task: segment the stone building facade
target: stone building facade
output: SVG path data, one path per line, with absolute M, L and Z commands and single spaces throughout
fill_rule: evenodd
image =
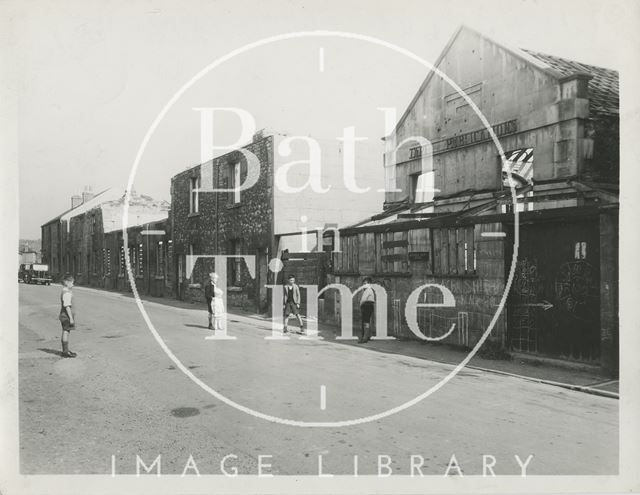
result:
M 122 214 L 125 194 L 115 189 L 108 189 L 96 195 L 73 196 L 72 208 L 41 226 L 43 245 L 43 262 L 50 265 L 50 270 L 55 280 L 59 280 L 66 273 L 73 274 L 78 285 L 117 290 L 131 290 L 125 267 L 122 222 Z M 133 192 L 129 204 L 128 248 L 137 287 L 141 293 L 163 296 L 171 285 L 169 279 L 168 261 L 170 257 L 170 237 L 166 229 L 166 221 L 170 204 Z
M 334 254 L 331 280 L 355 288 L 367 274 L 388 290 L 388 333 L 401 338 L 417 338 L 406 324 L 405 309 L 410 293 L 425 283 L 441 284 L 455 296 L 455 307 L 419 307 L 416 318 L 423 335 L 454 345 L 473 348 L 491 324 L 493 328 L 483 349 L 574 360 L 597 365 L 615 375 L 617 367 L 617 334 L 618 90 L 617 72 L 556 57 L 512 48 L 463 26 L 454 35 L 435 64 L 465 92 L 469 102 L 434 71 L 430 72 L 386 141 L 385 164 L 387 190 L 382 211 L 368 220 L 341 230 L 342 252 Z M 334 294 L 325 297 L 325 319 L 339 321 L 341 300 Z M 499 151 L 470 102 L 478 106 L 496 134 L 504 154 Z M 430 289 L 420 292 L 420 303 L 442 303 L 442 292 Z
M 246 263 L 240 259 L 227 261 L 227 296 L 229 305 L 263 313 L 271 310 L 271 298 L 265 285 L 282 281 L 267 269 L 269 260 L 282 257 L 282 253 L 322 251 L 322 233 L 326 230 L 336 229 L 373 214 L 383 197 L 375 193 L 356 205 L 343 183 L 342 146 L 338 141 L 316 140 L 322 151 L 322 179 L 332 188 L 325 192 L 317 192 L 303 185 L 309 180 L 310 168 L 291 164 L 309 160 L 308 137 L 289 136 L 263 130 L 254 134 L 252 142 L 243 147 L 177 174 L 171 180 L 171 213 L 169 222 L 173 237 L 174 255 L 172 270 L 176 273 L 174 292 L 179 299 L 203 301 L 202 285 L 212 270 L 220 271 L 211 258 L 201 257 L 190 267 L 190 256 L 248 255 L 255 261 L 255 273 L 249 273 Z M 368 146 L 357 151 L 358 181 L 362 187 L 370 186 L 375 190 L 382 188 L 382 176 Z M 234 191 L 235 184 L 246 183 L 248 174 L 247 158 L 242 151 L 253 153 L 259 168 L 255 184 L 246 190 Z M 284 177 L 283 188 L 276 184 L 276 175 Z M 210 192 L 214 189 L 227 191 Z
M 208 273 L 217 269 L 213 259 L 201 258 L 189 267 L 189 256 L 244 254 L 256 257 L 256 265 L 262 267 L 254 278 L 250 275 L 244 262 L 231 260 L 227 262 L 228 283 L 227 296 L 229 305 L 257 311 L 265 310 L 267 302 L 266 290 L 263 286 L 267 283 L 267 261 L 275 249 L 273 233 L 273 137 L 258 137 L 245 148 L 258 158 L 260 169 L 258 181 L 249 191 L 242 191 L 237 196 L 232 192 L 202 193 L 202 165 L 195 166 L 171 178 L 171 210 L 169 219 L 174 251 L 172 270 L 176 275 L 173 290 L 178 299 L 203 301 L 202 285 L 208 278 Z M 247 174 L 247 164 L 241 152 L 232 152 L 214 159 L 205 166 L 212 167 L 214 189 L 230 189 L 238 173 L 243 181 Z

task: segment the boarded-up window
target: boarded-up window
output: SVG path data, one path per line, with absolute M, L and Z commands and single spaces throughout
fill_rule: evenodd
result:
M 364 233 L 358 235 L 359 262 L 358 271 L 363 274 L 365 273 L 370 274 L 376 272 L 376 258 L 375 233 Z
M 381 258 L 382 272 L 389 273 L 403 273 L 408 271 L 408 231 L 402 231 L 400 232 L 387 232 L 382 235 L 381 240 Z
M 414 264 L 419 270 L 425 269 L 429 272 L 431 272 L 431 252 L 430 231 L 427 227 L 420 229 L 413 229 L 408 232 L 409 246 L 409 252 L 408 254 L 409 260 L 413 268 Z
M 358 272 L 358 235 L 347 235 L 340 238 L 340 252 L 335 254 L 336 266 L 336 270 L 339 272 Z
M 474 230 L 472 225 L 468 227 L 463 227 L 441 228 L 432 230 L 433 242 L 433 272 L 437 274 L 446 275 L 462 275 L 475 273 L 475 251 Z
M 382 240 L 385 234 L 381 233 L 375 233 L 375 272 L 382 272 Z

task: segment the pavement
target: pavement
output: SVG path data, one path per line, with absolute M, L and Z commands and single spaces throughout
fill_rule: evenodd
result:
M 261 470 L 278 475 L 318 474 L 320 462 L 323 473 L 348 474 L 375 474 L 389 471 L 394 474 L 439 475 L 457 473 L 455 463 L 465 475 L 482 474 L 489 455 L 496 462 L 491 468 L 496 475 L 521 475 L 525 462 L 527 475 L 575 475 L 616 474 L 618 470 L 619 400 L 523 378 L 466 367 L 453 377 L 451 363 L 346 344 L 327 338 L 320 340 L 267 340 L 271 322 L 254 316 L 230 314 L 228 332 L 235 340 L 207 340 L 206 313 L 200 306 L 145 300 L 144 307 L 165 349 L 157 342 L 131 296 L 83 288 L 74 288 L 77 327 L 71 334 L 71 348 L 79 354 L 74 360 L 59 357 L 59 287 L 20 285 L 19 319 L 19 374 L 20 462 L 22 474 L 131 474 L 158 459 L 163 474 L 193 473 L 194 463 L 201 474 L 217 474 L 237 468 L 240 474 L 256 474 Z M 428 390 L 434 391 L 427 398 L 416 400 Z
M 470 369 L 475 369 L 508 375 L 561 387 L 619 399 L 619 381 L 601 373 L 599 367 L 582 363 L 541 358 L 533 355 L 514 354 L 510 359 L 491 359 L 476 354 L 466 367 Z M 334 340 L 340 331 L 336 326 L 318 322 L 319 335 L 340 344 L 360 347 L 378 352 L 408 356 L 453 365 L 460 363 L 467 355 L 469 349 L 433 342 L 410 340 L 378 341 L 372 340 L 363 346 L 354 341 Z M 198 309 L 197 303 L 144 295 L 140 297 L 145 301 L 186 309 Z M 229 313 L 256 319 L 256 328 L 271 332 L 271 321 L 269 317 L 231 308 Z M 292 317 L 289 326 L 293 329 L 297 328 L 297 322 Z M 133 298 L 132 293 L 121 294 L 125 297 Z M 83 288 L 80 290 L 97 290 Z

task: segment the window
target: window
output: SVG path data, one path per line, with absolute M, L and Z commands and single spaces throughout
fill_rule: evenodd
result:
M 372 273 L 376 272 L 376 256 L 375 233 L 371 232 L 369 233 L 364 233 L 358 234 L 358 241 L 359 257 L 358 270 L 361 274 Z
M 389 273 L 403 273 L 408 271 L 408 231 L 400 231 L 398 232 L 386 232 L 381 235 L 381 264 L 382 272 Z
M 433 171 L 422 174 L 413 174 L 409 176 L 410 180 L 410 187 L 409 191 L 411 203 L 425 203 L 433 201 L 434 195 L 434 173 Z
M 462 275 L 475 273 L 476 269 L 476 248 L 474 240 L 474 226 L 465 227 L 433 229 L 432 233 L 433 237 L 433 272 L 437 274 L 446 275 Z
M 128 250 L 131 271 L 134 276 L 138 274 L 138 266 L 139 262 L 138 257 L 138 251 L 135 246 L 133 247 L 129 247 Z M 126 270 L 126 265 L 125 263 L 124 269 Z
M 503 190 L 508 190 L 512 186 L 516 189 L 517 207 L 519 212 L 533 210 L 534 206 L 533 199 L 533 191 L 519 192 L 517 191 L 534 185 L 534 164 L 533 160 L 534 148 L 523 148 L 510 151 L 505 153 L 505 160 L 502 164 L 501 182 Z M 503 213 L 509 213 L 513 211 L 513 201 L 509 197 L 507 201 L 501 208 Z M 511 179 L 509 179 L 508 170 L 511 174 Z
M 164 245 L 163 241 L 158 241 L 157 245 L 156 268 L 156 276 L 164 276 Z
M 108 248 L 105 251 L 104 259 L 105 261 L 105 267 L 104 271 L 105 275 L 110 276 L 111 274 L 111 250 L 112 249 Z
M 358 272 L 359 260 L 358 245 L 359 247 L 358 235 L 347 235 L 340 238 L 340 251 L 335 253 L 335 267 L 338 272 Z
M 237 204 L 240 203 L 240 196 L 241 174 L 241 165 L 240 161 L 235 163 L 231 164 L 231 181 L 233 192 L 233 204 Z
M 410 230 L 408 234 L 409 244 L 409 259 L 412 264 L 414 263 L 419 267 L 424 265 L 418 265 L 419 262 L 426 263 L 428 271 L 430 267 L 431 254 L 430 229 L 426 228 L 416 229 Z
M 574 254 L 574 258 L 577 260 L 582 260 L 586 259 L 587 251 L 587 243 L 585 242 L 577 242 L 575 245 Z
M 136 252 L 133 248 L 129 247 L 127 248 L 128 252 L 129 262 L 129 267 L 125 266 L 125 270 L 129 270 L 130 269 L 132 273 L 135 273 L 136 259 L 136 255 L 135 257 Z
M 533 184 L 533 148 L 524 148 L 511 151 L 505 153 L 505 160 L 502 165 L 502 184 L 504 188 L 509 188 L 512 183 L 516 189 Z M 507 170 L 511 171 L 511 183 L 509 180 Z
M 186 260 L 185 265 L 186 270 L 189 275 L 189 277 L 190 283 L 194 283 L 195 277 L 194 273 L 194 269 L 193 258 L 195 249 L 193 244 L 189 244 L 189 254 Z
M 186 264 L 186 262 L 185 255 L 181 254 L 177 254 L 177 279 L 180 284 L 184 281 L 184 272 Z
M 190 214 L 194 214 L 199 212 L 199 195 L 200 181 L 200 177 L 192 177 L 190 180 L 190 211 L 189 209 Z
M 136 272 L 135 272 L 137 276 L 142 276 L 144 275 L 143 266 L 144 258 L 144 254 L 143 243 L 139 243 L 137 251 L 138 255 L 136 266 Z
M 169 239 L 167 243 L 167 256 L 166 258 L 169 264 L 167 274 L 168 272 L 168 277 L 169 279 L 173 279 L 174 275 L 174 273 L 173 273 L 175 265 L 171 265 L 174 263 L 174 253 L 173 244 L 171 239 Z
M 234 258 L 230 260 L 230 275 L 231 275 L 230 279 L 233 286 L 241 286 L 241 281 L 242 265 L 243 261 L 242 258 Z M 240 255 L 241 253 L 241 240 L 232 240 L 229 244 L 229 254 Z
M 120 276 L 124 275 L 124 272 L 126 264 L 125 261 L 124 246 L 120 246 L 120 253 L 118 267 L 118 273 Z
M 419 174 L 411 174 L 413 175 L 409 175 L 409 199 L 410 203 L 415 203 L 417 198 L 417 191 Z

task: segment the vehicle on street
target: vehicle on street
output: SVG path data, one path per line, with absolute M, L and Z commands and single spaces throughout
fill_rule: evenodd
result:
M 21 264 L 19 269 L 18 280 L 24 283 L 50 285 L 52 278 L 49 272 L 49 266 L 45 264 L 37 264 Z

